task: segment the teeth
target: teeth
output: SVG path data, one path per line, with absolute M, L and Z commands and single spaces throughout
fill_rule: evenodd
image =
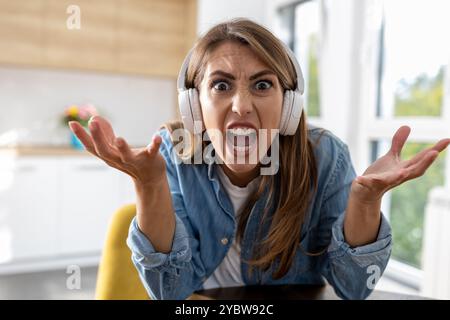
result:
M 228 129 L 226 133 L 227 135 L 227 139 L 229 144 L 235 151 L 240 152 L 244 152 L 248 151 L 250 147 L 256 145 L 257 139 L 257 133 L 256 129 L 247 127 L 235 127 L 231 129 Z
M 247 136 L 254 135 L 256 134 L 256 130 L 252 128 L 243 128 L 235 127 L 237 128 L 228 129 L 228 130 L 231 134 L 240 136 L 243 135 Z

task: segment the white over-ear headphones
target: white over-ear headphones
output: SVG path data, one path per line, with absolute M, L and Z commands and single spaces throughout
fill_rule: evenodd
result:
M 186 88 L 185 83 L 186 73 L 193 50 L 192 48 L 184 60 L 177 79 L 178 97 L 180 112 L 185 129 L 193 133 L 198 133 L 202 132 L 204 128 L 198 92 L 196 88 Z M 286 51 L 296 71 L 297 81 L 295 90 L 285 90 L 279 129 L 281 135 L 294 135 L 297 129 L 301 117 L 303 106 L 303 100 L 302 95 L 304 91 L 304 80 L 300 66 L 292 51 L 287 46 L 283 44 Z

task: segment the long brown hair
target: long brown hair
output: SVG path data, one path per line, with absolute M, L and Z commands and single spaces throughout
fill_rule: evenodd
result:
M 275 203 L 275 209 L 267 236 L 254 248 L 253 258 L 248 262 L 251 268 L 258 267 L 267 270 L 275 260 L 279 260 L 279 265 L 272 275 L 276 280 L 285 275 L 291 266 L 300 243 L 301 230 L 311 199 L 317 188 L 317 169 L 312 144 L 308 136 L 306 117 L 303 111 L 298 128 L 294 136 L 280 136 L 280 165 L 278 173 L 278 183 L 275 176 L 262 175 L 258 189 L 252 194 L 239 218 L 237 233 L 238 242 L 242 240 L 245 229 L 251 210 L 268 185 L 268 200 L 260 227 L 260 231 L 264 221 L 269 217 L 269 208 Z M 236 41 L 251 48 L 260 59 L 275 72 L 284 90 L 293 90 L 296 85 L 296 77 L 295 70 L 281 42 L 270 31 L 258 24 L 246 19 L 235 19 L 213 26 L 195 45 L 188 69 L 185 84 L 187 88 L 198 88 L 204 74 L 206 63 L 211 52 L 223 41 Z M 164 125 L 170 131 L 181 126 L 179 122 Z

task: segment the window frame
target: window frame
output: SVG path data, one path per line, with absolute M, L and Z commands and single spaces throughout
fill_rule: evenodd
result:
M 281 33 L 281 39 L 294 53 L 297 57 L 299 54 L 299 50 L 296 44 L 298 39 L 296 29 L 297 21 L 296 12 L 296 8 L 302 5 L 317 0 L 293 0 L 286 3 L 282 5 L 278 6 L 277 10 L 278 16 L 284 15 L 284 18 L 288 21 L 284 21 L 283 26 L 279 27 L 282 31 L 277 33 Z M 307 104 L 308 89 L 307 86 L 309 78 L 308 72 L 307 68 L 303 67 L 302 68 L 305 88 L 304 89 L 303 100 L 304 98 L 304 107 L 307 112 L 305 107 Z M 312 120 L 315 124 L 320 126 L 320 123 L 323 122 L 322 115 L 322 110 L 319 104 L 319 116 L 314 116 L 308 115 L 308 119 Z M 320 55 L 316 58 L 318 58 L 319 69 L 320 71 Z M 319 0 L 319 6 L 323 5 Z M 306 64 L 310 63 L 306 60 Z M 320 73 L 319 76 L 320 79 Z
M 352 34 L 350 59 L 356 62 L 349 71 L 351 74 L 347 89 L 352 91 L 347 114 L 349 124 L 354 122 L 356 129 L 348 134 L 346 141 L 349 147 L 355 167 L 358 172 L 362 172 L 371 164 L 371 151 L 370 145 L 372 141 L 390 140 L 398 127 L 407 124 L 413 129 L 409 137 L 409 141 L 429 143 L 449 135 L 450 111 L 450 59 L 445 68 L 443 103 L 440 117 L 426 117 L 422 116 L 410 117 L 380 118 L 381 109 L 384 41 L 384 16 L 381 2 L 372 0 L 356 1 L 352 4 L 351 21 L 348 32 Z M 384 276 L 420 291 L 423 279 L 423 270 L 391 258 Z M 314 124 L 325 128 L 330 127 L 330 119 L 324 114 L 328 109 L 321 103 L 320 117 L 308 117 Z M 445 185 L 450 187 L 450 152 L 447 152 L 445 163 Z M 285 9 L 288 5 L 295 13 L 295 7 L 311 0 L 295 1 L 282 5 Z M 384 196 L 382 211 L 388 213 L 390 196 L 389 192 Z M 325 7 L 330 4 L 325 0 L 317 0 Z M 369 23 L 365 17 L 369 15 L 372 16 Z M 321 14 L 326 14 L 326 10 L 322 10 Z M 292 37 L 295 41 L 295 29 Z M 322 28 L 322 32 L 326 32 L 326 28 Z M 362 104 L 366 108 L 359 108 Z M 290 47 L 295 49 L 295 44 Z M 305 74 L 305 84 L 307 79 Z
M 368 106 L 363 113 L 363 121 L 367 129 L 359 132 L 368 146 L 373 141 L 391 140 L 393 133 L 402 125 L 408 125 L 413 129 L 408 140 L 423 143 L 434 143 L 438 140 L 449 135 L 450 111 L 450 61 L 447 63 L 444 82 L 444 91 L 441 117 L 433 117 L 420 116 L 412 117 L 379 117 L 381 112 L 383 67 L 385 49 L 383 40 L 385 36 L 384 19 L 383 13 L 379 18 L 380 24 L 378 37 L 363 20 L 358 17 L 355 6 L 355 26 L 367 32 L 361 32 L 359 41 L 379 54 L 371 60 L 371 66 L 358 64 L 356 72 L 363 81 L 354 82 L 355 89 L 359 87 L 359 92 L 365 92 L 370 94 L 361 94 L 359 98 L 360 105 Z M 423 271 L 406 263 L 391 258 L 385 272 L 386 277 L 420 291 L 423 281 Z M 364 16 L 361 12 L 367 13 L 376 5 L 374 1 L 360 1 L 360 16 Z M 450 181 L 450 156 L 447 152 L 445 169 L 445 183 L 448 187 Z M 367 49 L 362 46 L 354 58 L 360 59 Z M 384 212 L 388 213 L 389 207 L 384 202 Z M 390 192 L 384 196 L 389 204 Z M 366 156 L 360 154 L 359 159 L 366 157 L 371 152 L 366 152 Z M 375 46 L 372 39 L 379 39 Z M 357 38 L 353 46 L 358 46 Z M 359 153 L 364 152 L 360 148 Z M 378 9 L 383 11 L 382 7 Z M 372 40 L 372 44 L 368 43 Z

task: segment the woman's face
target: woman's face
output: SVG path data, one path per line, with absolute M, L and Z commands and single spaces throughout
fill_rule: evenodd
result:
M 216 153 L 224 162 L 229 172 L 236 176 L 243 176 L 251 172 L 256 172 L 261 158 L 270 146 L 272 140 L 271 136 L 279 126 L 283 97 L 283 90 L 275 73 L 255 55 L 248 46 L 234 42 L 228 41 L 221 44 L 210 54 L 199 90 L 201 107 L 206 130 L 215 129 L 222 134 L 218 136 L 210 134 L 210 138 Z M 245 157 L 245 161 L 238 161 L 238 157 Z M 260 129 L 266 129 L 266 134 Z

